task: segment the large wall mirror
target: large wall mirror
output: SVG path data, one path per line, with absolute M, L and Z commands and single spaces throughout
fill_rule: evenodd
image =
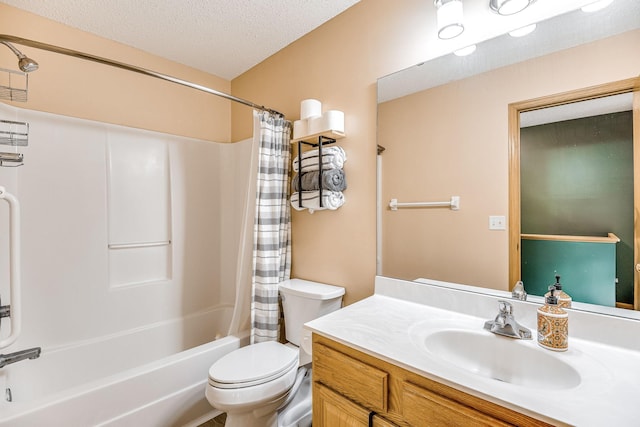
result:
M 585 237 L 587 246 L 613 248 L 617 254 L 602 255 L 609 265 L 606 296 L 600 299 L 597 288 L 578 307 L 638 318 L 632 308 L 638 308 L 637 253 L 634 206 L 640 198 L 633 159 L 640 130 L 640 102 L 638 98 L 640 67 L 640 1 L 617 0 L 608 8 L 591 15 L 578 10 L 538 23 L 537 31 L 522 39 L 505 35 L 479 44 L 475 53 L 469 57 L 444 56 L 378 79 L 378 219 L 378 274 L 410 280 L 423 278 L 472 285 L 479 291 L 508 291 L 520 277 L 532 295 L 554 282 L 559 273 L 565 286 L 596 274 L 572 262 L 566 250 L 536 247 L 554 236 Z M 609 215 L 613 202 L 603 199 L 591 205 L 584 205 L 585 192 L 593 191 L 607 195 L 622 194 L 616 219 Z M 605 110 L 578 114 L 561 110 L 588 110 L 582 102 L 607 99 L 623 94 L 622 107 L 603 102 Z M 582 186 L 551 180 L 554 176 L 574 177 Z M 459 209 L 446 206 L 454 196 L 459 198 Z M 547 254 L 547 260 L 532 259 L 530 253 Z M 530 143 L 551 136 L 555 137 L 545 144 Z M 583 135 L 584 147 L 571 139 Z M 600 169 L 594 170 L 587 161 L 595 162 Z M 559 111 L 567 116 L 548 118 Z M 533 264 L 543 265 L 532 275 Z M 394 199 L 401 207 L 389 206 Z M 410 203 L 427 203 L 416 208 Z

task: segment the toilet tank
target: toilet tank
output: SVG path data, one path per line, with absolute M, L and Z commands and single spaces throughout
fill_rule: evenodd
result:
M 345 288 L 299 279 L 291 279 L 279 283 L 279 290 L 283 308 L 285 321 L 286 340 L 300 347 L 302 330 L 305 323 L 341 308 L 342 304 L 342 297 L 345 292 Z

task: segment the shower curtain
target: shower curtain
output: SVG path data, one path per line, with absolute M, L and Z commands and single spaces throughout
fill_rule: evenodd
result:
M 234 335 L 251 329 L 251 305 L 252 291 L 251 286 L 253 265 L 252 261 L 253 251 L 253 230 L 255 218 L 257 170 L 259 141 L 252 137 L 250 141 L 251 146 L 246 172 L 248 174 L 246 191 L 238 195 L 243 197 L 243 206 L 241 211 L 239 243 L 235 279 L 235 300 L 233 314 L 229 329 L 228 335 Z M 260 121 L 255 119 L 253 135 L 260 135 Z
M 291 262 L 291 221 L 290 206 L 288 202 L 291 148 L 290 143 L 291 123 L 283 118 L 267 112 L 254 112 L 254 141 L 258 147 L 258 168 L 256 184 L 255 213 L 253 241 L 252 297 L 251 302 L 251 343 L 278 340 L 279 305 L 278 300 L 278 283 L 290 278 Z

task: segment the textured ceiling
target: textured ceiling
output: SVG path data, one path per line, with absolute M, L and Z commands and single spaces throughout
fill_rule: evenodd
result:
M 36 0 L 0 0 L 0 2 L 50 19 L 142 50 L 207 72 L 230 80 L 239 75 L 358 2 L 360 0 L 56 0 L 52 1 Z

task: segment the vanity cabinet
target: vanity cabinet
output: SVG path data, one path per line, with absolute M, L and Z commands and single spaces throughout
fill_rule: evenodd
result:
M 447 386 L 314 333 L 313 341 L 313 427 L 344 427 L 445 426 L 549 426 L 551 425 Z

